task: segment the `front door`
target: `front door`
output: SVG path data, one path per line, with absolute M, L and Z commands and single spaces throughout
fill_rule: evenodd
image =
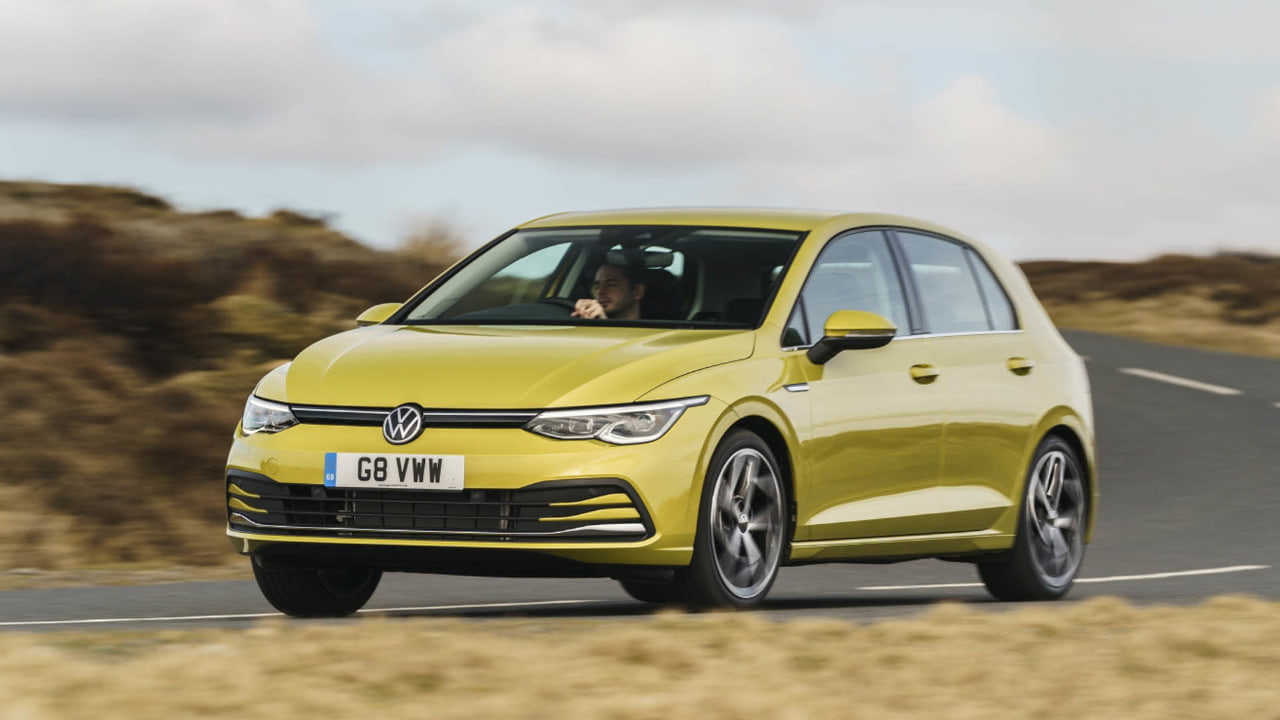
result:
M 801 541 L 910 535 L 931 532 L 930 519 L 935 512 L 929 495 L 937 486 L 941 455 L 943 402 L 931 375 L 935 367 L 930 339 L 911 337 L 907 307 L 898 269 L 883 231 L 869 230 L 849 233 L 833 239 L 819 256 L 797 303 L 788 334 L 798 344 L 811 344 L 820 338 L 825 320 L 836 310 L 865 310 L 883 315 L 899 326 L 899 337 L 880 349 L 843 351 L 824 365 L 807 364 L 813 434 L 803 450 L 806 462 L 798 494 L 796 539 Z

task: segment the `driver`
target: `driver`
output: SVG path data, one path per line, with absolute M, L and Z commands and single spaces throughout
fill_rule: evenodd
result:
M 640 303 L 644 296 L 646 287 L 640 269 L 634 266 L 606 264 L 597 270 L 592 288 L 595 297 L 577 300 L 571 316 L 589 319 L 624 319 L 633 320 L 640 319 L 641 308 Z

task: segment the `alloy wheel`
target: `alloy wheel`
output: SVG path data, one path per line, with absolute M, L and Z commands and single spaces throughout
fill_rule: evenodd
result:
M 738 598 L 751 599 L 761 594 L 771 583 L 779 563 L 785 528 L 781 487 L 776 470 L 762 453 L 752 447 L 738 449 L 723 465 L 717 477 L 710 509 L 710 522 L 715 568 L 724 587 Z
M 1083 539 L 1085 512 L 1085 496 L 1081 473 L 1073 458 L 1061 451 L 1053 450 L 1041 456 L 1029 479 L 1031 485 L 1026 505 L 1027 525 L 1032 534 L 1031 557 L 1035 569 L 1045 584 L 1051 587 L 1062 587 L 1074 578 L 1083 556 Z

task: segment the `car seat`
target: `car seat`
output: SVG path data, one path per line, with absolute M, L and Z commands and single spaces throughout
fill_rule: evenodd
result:
M 641 302 L 642 316 L 647 319 L 672 320 L 683 319 L 683 300 L 680 284 L 676 277 L 666 270 L 650 268 L 643 271 L 643 280 L 646 287 L 644 296 Z

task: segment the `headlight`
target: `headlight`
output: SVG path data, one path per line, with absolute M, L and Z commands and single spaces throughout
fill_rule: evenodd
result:
M 286 429 L 299 423 L 287 405 L 265 400 L 251 394 L 246 403 L 241 424 L 242 431 L 247 435 L 258 432 L 273 433 Z
M 567 440 L 585 440 L 593 438 L 620 445 L 647 443 L 658 439 L 672 427 L 686 408 L 704 404 L 709 400 L 707 395 L 692 398 L 624 406 L 548 411 L 541 413 L 523 427 L 528 431 L 551 438 Z

